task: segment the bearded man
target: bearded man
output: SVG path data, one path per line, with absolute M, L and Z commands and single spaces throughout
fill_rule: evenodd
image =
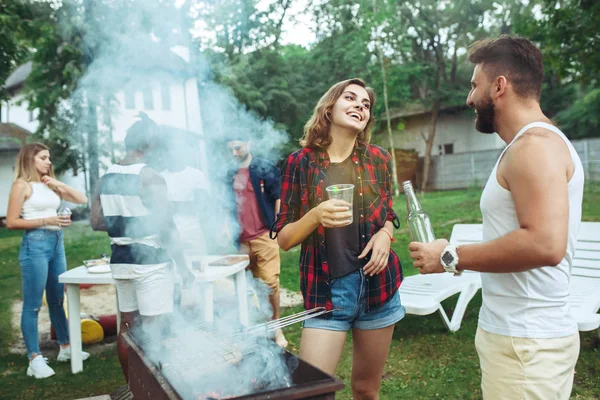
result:
M 476 129 L 485 134 L 497 133 L 507 145 L 500 155 L 483 191 L 480 204 L 483 222 L 483 242 L 476 244 L 455 246 L 442 239 L 427 244 L 413 242 L 408 245 L 415 265 L 424 273 L 453 272 L 469 270 L 482 272 L 482 302 L 475 341 L 482 372 L 482 391 L 484 399 L 568 399 L 572 389 L 575 365 L 579 354 L 579 336 L 576 322 L 571 317 L 568 304 L 570 272 L 581 218 L 584 177 L 581 161 L 569 140 L 542 112 L 539 102 L 543 77 L 542 54 L 531 42 L 523 38 L 504 35 L 498 38 L 479 41 L 470 46 L 468 57 L 475 66 L 467 102 L 477 113 Z

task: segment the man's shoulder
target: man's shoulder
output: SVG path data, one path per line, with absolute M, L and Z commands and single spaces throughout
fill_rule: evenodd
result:
M 555 132 L 547 127 L 536 126 L 528 129 L 519 137 L 514 142 L 510 147 L 511 153 L 516 153 L 524 151 L 533 151 L 537 152 L 542 151 L 548 151 L 552 152 L 561 150 L 568 152 L 567 140 L 561 135 L 563 133 L 557 127 Z
M 264 158 L 260 158 L 254 157 L 253 156 L 251 164 L 252 166 L 256 166 L 264 168 L 277 168 L 274 162 Z
M 163 176 L 155 170 L 149 166 L 145 165 L 141 169 L 139 173 L 140 178 L 143 186 L 144 185 L 165 184 L 166 182 Z

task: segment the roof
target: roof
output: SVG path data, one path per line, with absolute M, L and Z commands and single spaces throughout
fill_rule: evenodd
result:
M 0 123 L 0 151 L 13 150 L 19 150 L 26 141 L 29 136 L 31 132 L 23 128 L 18 125 L 11 123 Z
M 412 103 L 404 106 L 400 108 L 395 108 L 390 110 L 390 118 L 393 119 L 409 117 L 420 115 L 427 114 L 431 112 L 431 106 L 427 106 L 421 103 Z M 463 109 L 467 107 L 464 103 L 459 105 L 450 105 L 441 107 L 441 111 L 454 111 Z M 385 113 L 381 115 L 382 120 L 386 118 Z
M 23 85 L 26 79 L 32 71 L 32 62 L 30 61 L 16 68 L 9 76 L 5 82 L 4 87 L 9 91 L 17 88 Z
M 183 58 L 176 54 L 171 50 L 161 45 L 151 42 L 136 48 L 136 52 L 124 51 L 121 57 L 118 61 L 118 65 L 125 65 L 133 69 L 142 70 L 162 70 L 173 74 L 186 75 L 190 74 L 191 70 L 190 65 Z M 32 70 L 32 60 L 16 68 L 9 76 L 3 85 L 8 91 L 15 90 L 22 86 Z

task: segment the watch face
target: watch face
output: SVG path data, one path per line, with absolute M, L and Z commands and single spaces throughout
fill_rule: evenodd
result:
M 454 258 L 450 252 L 445 252 L 442 257 L 442 261 L 443 261 L 445 265 L 450 265 L 454 260 Z

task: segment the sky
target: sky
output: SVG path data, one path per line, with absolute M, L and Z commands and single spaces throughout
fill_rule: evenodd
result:
M 310 2 L 310 0 L 292 0 L 292 4 L 286 15 L 283 25 L 283 30 L 281 38 L 281 42 L 283 45 L 290 44 L 296 44 L 307 47 L 315 40 L 315 36 L 311 29 L 313 22 L 310 14 L 302 12 L 307 9 Z M 272 1 L 267 0 L 260 0 L 256 8 L 263 9 Z

